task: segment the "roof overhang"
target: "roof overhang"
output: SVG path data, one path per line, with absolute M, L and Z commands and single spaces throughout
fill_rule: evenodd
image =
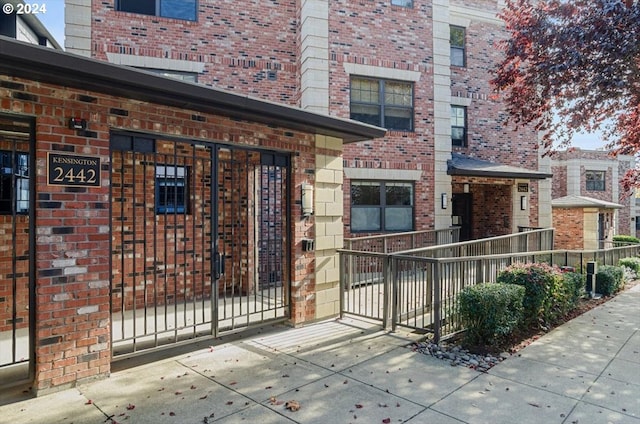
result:
M 451 175 L 499 178 L 520 179 L 544 179 L 552 177 L 552 174 L 549 174 L 514 166 L 502 164 L 470 157 L 457 153 L 452 153 L 452 159 L 447 162 L 448 166 L 447 174 Z
M 226 116 L 236 119 L 256 122 L 288 129 L 340 138 L 346 143 L 368 140 L 381 137 L 386 133 L 385 129 L 355 121 L 307 111 L 291 106 L 259 99 L 193 83 L 175 80 L 132 68 L 108 63 L 17 41 L 0 35 L 0 73 L 22 78 L 69 87 L 78 88 L 146 102 L 156 103 L 189 110 Z
M 620 204 L 584 196 L 572 195 L 560 197 L 561 198 L 552 199 L 551 203 L 553 208 L 588 208 L 611 209 L 619 209 L 625 207 Z

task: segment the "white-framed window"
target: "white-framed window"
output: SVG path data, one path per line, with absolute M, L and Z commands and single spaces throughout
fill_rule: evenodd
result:
M 356 76 L 352 76 L 350 91 L 350 117 L 355 120 L 386 128 L 390 130 L 413 131 L 413 83 L 409 82 L 379 79 Z
M 466 36 L 466 31 L 464 27 L 454 26 L 450 26 L 450 59 L 451 65 L 461 67 L 465 67 L 466 65 L 465 40 Z
M 188 206 L 188 168 L 183 166 L 167 165 L 156 165 L 155 172 L 155 202 L 157 214 L 185 214 L 189 213 Z
M 116 0 L 116 10 L 121 11 L 177 19 L 197 21 L 197 0 Z
M 467 145 L 467 108 L 463 106 L 459 106 L 451 105 L 451 137 L 453 146 L 466 147 Z
M 585 174 L 586 186 L 586 191 L 605 191 L 605 175 L 606 175 L 605 171 L 601 171 L 587 170 Z
M 351 181 L 351 232 L 358 232 L 412 231 L 414 227 L 414 185 L 410 182 L 362 181 Z

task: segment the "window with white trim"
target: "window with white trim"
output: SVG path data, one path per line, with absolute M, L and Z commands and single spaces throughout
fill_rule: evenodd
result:
M 351 181 L 351 232 L 358 232 L 410 231 L 414 229 L 414 187 L 413 183 L 407 182 L 363 181 Z

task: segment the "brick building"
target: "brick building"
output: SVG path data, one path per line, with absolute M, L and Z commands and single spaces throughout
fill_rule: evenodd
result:
M 267 322 L 287 322 L 296 325 L 338 313 L 338 249 L 342 244 L 341 210 L 334 209 L 335 199 L 342 199 L 342 144 L 384 136 L 384 129 L 229 92 L 176 80 L 0 37 L 0 158 L 2 165 L 0 192 L 0 354 L 0 388 L 27 382 L 37 393 L 68 387 L 83 379 L 107 376 L 114 356 L 203 336 L 217 336 Z M 315 251 L 305 247 L 307 239 L 315 239 Z M 302 207 L 315 206 L 312 216 Z
M 636 218 L 638 214 L 634 194 L 623 192 L 619 183 L 625 172 L 635 166 L 635 158 L 626 155 L 612 156 L 610 151 L 573 148 L 568 150 L 554 152 L 551 158 L 551 167 L 553 175 L 552 184 L 553 225 L 556 230 L 556 247 L 574 249 L 594 249 L 602 246 L 603 241 L 610 240 L 614 234 L 636 235 Z
M 531 129 L 514 130 L 507 124 L 503 104 L 491 95 L 489 71 L 502 55 L 495 44 L 506 36 L 503 25 L 496 16 L 503 0 L 441 0 L 436 2 L 384 0 L 362 2 L 310 0 L 300 2 L 184 0 L 178 3 L 174 0 L 146 1 L 118 0 L 68 0 L 66 7 L 66 50 L 116 64 L 132 66 L 202 84 L 211 85 L 331 115 L 363 121 L 389 130 L 382 139 L 351 144 L 343 151 L 344 199 L 336 201 L 336 209 L 344 209 L 343 225 L 346 236 L 398 231 L 445 228 L 453 224 L 462 226 L 462 238 L 467 239 L 512 233 L 520 226 L 551 226 L 549 165 L 539 158 L 536 133 Z

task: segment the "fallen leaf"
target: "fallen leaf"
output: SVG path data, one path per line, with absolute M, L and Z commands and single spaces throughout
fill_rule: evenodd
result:
M 301 408 L 300 403 L 294 400 L 289 400 L 291 401 L 287 401 L 285 405 L 285 408 L 293 412 L 297 411 Z

